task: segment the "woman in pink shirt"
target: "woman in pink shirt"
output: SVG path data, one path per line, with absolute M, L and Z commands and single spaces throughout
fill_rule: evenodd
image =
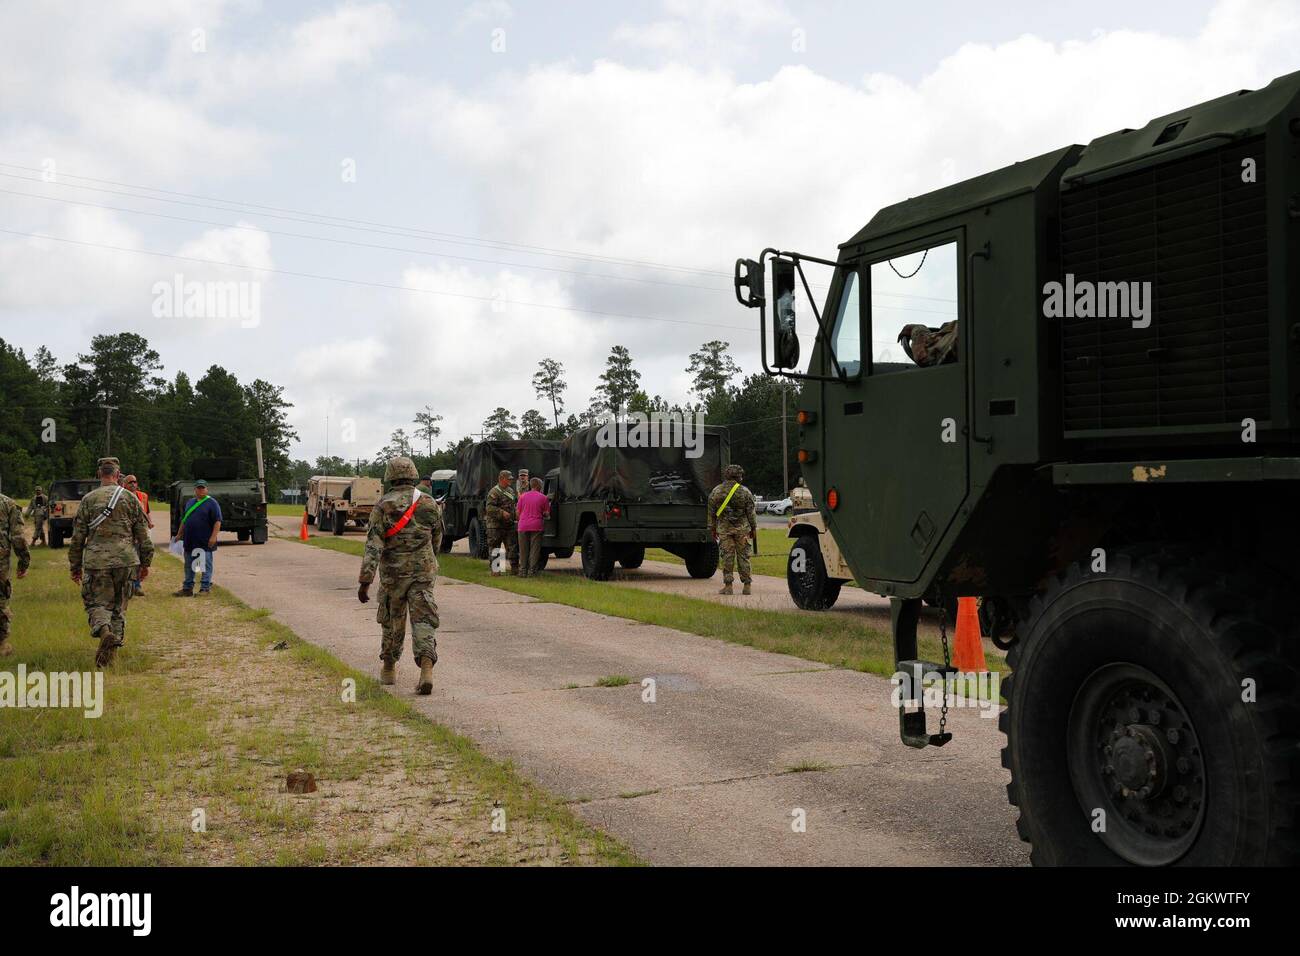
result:
M 537 573 L 541 555 L 541 541 L 545 518 L 549 516 L 550 508 L 549 499 L 541 492 L 542 480 L 535 477 L 530 480 L 530 489 L 519 496 L 516 509 L 520 562 L 519 577 L 528 577 Z

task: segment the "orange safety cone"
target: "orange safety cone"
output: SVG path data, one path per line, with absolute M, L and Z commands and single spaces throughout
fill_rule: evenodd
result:
M 961 672 L 982 672 L 988 670 L 982 641 L 976 597 L 959 597 L 953 664 Z
M 300 540 L 305 541 L 309 540 L 307 517 L 307 513 L 304 509 L 300 527 Z

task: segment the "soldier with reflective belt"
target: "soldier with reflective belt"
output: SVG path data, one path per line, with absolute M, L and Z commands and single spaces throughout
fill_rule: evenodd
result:
M 432 669 L 437 660 L 436 631 L 440 623 L 433 590 L 438 567 L 436 557 L 443 531 L 441 512 L 434 498 L 415 487 L 420 477 L 412 459 L 398 456 L 388 461 L 384 475 L 391 489 L 379 499 L 371 511 L 366 544 L 359 577 L 358 600 L 363 603 L 369 602 L 369 588 L 378 570 L 381 587 L 376 618 L 382 627 L 381 655 L 381 683 L 392 686 L 396 679 L 396 665 L 405 643 L 406 619 L 410 616 L 414 659 L 421 669 L 415 692 L 424 696 L 432 692 Z
M 147 578 L 154 551 L 143 509 L 138 499 L 118 483 L 119 467 L 117 458 L 104 458 L 99 460 L 98 473 L 101 485 L 83 497 L 75 519 L 68 554 L 72 580 L 80 585 L 91 632 L 99 641 L 95 666 L 106 669 L 125 638 L 125 616 L 135 580 Z
M 751 594 L 750 539 L 757 536 L 756 502 L 752 493 L 742 484 L 744 473 L 740 465 L 730 464 L 724 470 L 724 481 L 715 487 L 709 496 L 708 507 L 708 529 L 718 543 L 722 561 L 724 584 L 719 594 L 733 595 L 733 566 L 738 564 L 744 594 Z

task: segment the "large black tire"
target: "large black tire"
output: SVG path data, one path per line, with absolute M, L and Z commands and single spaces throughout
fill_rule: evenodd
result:
M 708 542 L 696 546 L 684 556 L 686 567 L 690 576 L 695 579 L 705 579 L 713 577 L 717 570 L 719 561 L 719 548 L 717 542 Z
M 581 562 L 584 576 L 592 580 L 608 580 L 613 573 L 614 557 L 613 550 L 605 540 L 598 526 L 589 524 L 582 534 L 580 544 L 582 552 Z
M 819 536 L 812 531 L 799 536 L 792 545 L 787 562 L 787 586 L 794 603 L 801 609 L 819 611 L 831 608 L 836 603 L 844 581 L 830 578 L 827 574 L 820 546 Z M 795 570 L 797 565 L 803 567 L 802 571 Z
M 333 515 L 332 524 L 332 530 L 334 535 L 343 535 L 348 520 L 345 513 L 341 512 L 337 512 Z
M 635 569 L 640 567 L 644 561 L 646 548 L 643 546 L 625 546 L 620 552 L 618 562 L 625 569 Z
M 488 557 L 488 548 L 485 528 L 476 515 L 470 519 L 468 530 L 468 546 L 471 557 L 485 561 Z
M 439 553 L 450 553 L 454 545 L 454 540 L 449 533 L 444 533 L 440 540 Z
M 1225 574 L 1199 559 L 1150 549 L 1112 555 L 1106 573 L 1074 564 L 1032 602 L 1007 661 L 1015 673 L 1002 684 L 1009 705 L 999 722 L 1008 739 L 1001 760 L 1012 776 L 1007 796 L 1021 810 L 1017 826 L 1035 865 L 1160 864 L 1203 865 L 1297 864 L 1300 860 L 1300 678 L 1296 612 L 1282 603 L 1288 588 L 1255 574 Z M 1105 832 L 1094 832 L 1099 810 L 1104 811 Z M 1242 701 L 1249 686 L 1254 686 L 1256 703 Z
M 253 528 L 251 532 L 251 539 L 253 544 L 258 545 L 265 544 L 268 539 L 268 528 L 264 524 Z
M 64 544 L 64 537 L 61 531 L 49 530 L 48 535 L 49 547 L 55 549 L 62 548 Z
M 332 515 L 329 511 L 323 509 L 318 513 L 317 520 L 317 527 L 319 532 L 323 534 L 328 533 L 332 531 L 331 523 Z

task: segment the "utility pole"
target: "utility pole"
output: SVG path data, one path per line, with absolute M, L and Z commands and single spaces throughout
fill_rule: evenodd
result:
M 787 390 L 784 382 L 779 382 L 781 388 L 782 402 L 782 456 L 784 489 L 786 495 L 790 495 L 788 439 L 787 404 Z
M 111 417 L 112 411 L 117 410 L 118 406 L 100 405 L 100 408 L 106 411 L 106 430 L 105 457 L 111 456 Z

